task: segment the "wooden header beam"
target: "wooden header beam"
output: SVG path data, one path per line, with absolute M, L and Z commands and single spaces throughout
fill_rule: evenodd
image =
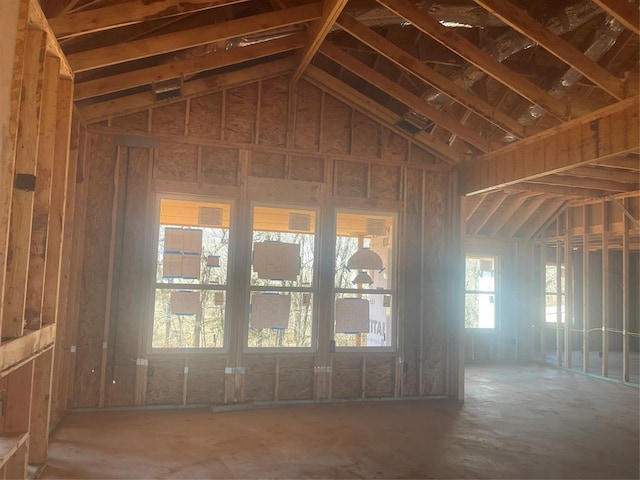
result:
M 460 193 L 466 195 L 487 192 L 554 173 L 558 173 L 611 156 L 619 156 L 638 149 L 640 145 L 640 130 L 638 104 L 640 97 L 636 96 L 606 107 L 590 114 L 545 131 L 484 155 L 477 160 L 461 166 L 460 175 Z
M 298 63 L 291 79 L 291 86 L 295 85 L 303 73 L 336 21 L 346 4 L 348 0 L 324 0 L 321 18 L 315 21 L 308 30 L 308 37 L 306 46 L 300 52 L 296 59 Z
M 115 64 L 175 51 L 250 34 L 266 31 L 310 21 L 319 17 L 321 13 L 321 3 L 313 3 L 301 6 L 233 20 L 227 22 L 200 27 L 188 30 L 151 37 L 81 52 L 69 55 L 69 61 L 75 73 Z
M 425 34 L 437 41 L 480 69 L 496 80 L 560 120 L 566 120 L 568 116 L 568 108 L 565 104 L 509 68 L 468 40 L 444 26 L 426 12 L 417 8 L 407 0 L 376 0 L 382 5 L 399 15 Z
M 536 42 L 543 48 L 562 61 L 579 72 L 618 100 L 625 98 L 624 85 L 622 81 L 607 71 L 568 42 L 556 35 L 525 12 L 507 0 L 473 0 L 479 5 L 517 31 Z

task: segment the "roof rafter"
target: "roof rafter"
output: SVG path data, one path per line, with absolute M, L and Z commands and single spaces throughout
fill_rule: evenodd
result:
M 486 138 L 479 135 L 476 131 L 464 126 L 456 119 L 430 105 L 423 99 L 409 92 L 390 79 L 370 68 L 331 43 L 326 43 L 319 48 L 321 53 L 376 87 L 438 124 L 450 131 L 455 133 L 462 138 L 484 152 L 489 151 L 489 144 Z
M 346 5 L 348 0 L 324 0 L 321 17 L 312 24 L 308 31 L 308 36 L 307 43 L 303 49 L 297 55 L 296 59 L 298 63 L 292 76 L 291 81 L 291 85 L 295 85 L 311 61 L 320 46 L 335 23 L 338 17 Z
M 593 0 L 596 5 L 597 5 L 611 15 L 622 24 L 637 35 L 640 35 L 640 26 L 639 11 L 637 5 L 623 0 Z
M 64 14 L 48 19 L 52 29 L 58 39 L 87 34 L 138 23 L 153 19 L 157 19 L 197 12 L 218 7 L 226 6 L 247 1 L 247 0 L 162 0 L 152 2 L 142 0 L 137 0 L 73 13 Z
M 566 120 L 568 116 L 568 106 L 528 80 L 507 67 L 483 50 L 463 37 L 444 26 L 427 13 L 419 9 L 406 0 L 375 0 L 379 3 L 402 17 L 424 33 L 451 50 L 483 71 L 496 80 L 560 120 Z
M 85 99 L 119 91 L 173 78 L 177 78 L 244 62 L 299 48 L 304 44 L 304 33 L 300 33 L 290 36 L 272 40 L 268 42 L 216 52 L 206 56 L 188 59 L 123 73 L 76 84 L 74 92 L 75 100 Z
M 321 12 L 321 4 L 317 2 L 283 10 L 261 14 L 183 31 L 156 36 L 81 52 L 69 55 L 69 61 L 75 73 L 102 67 L 188 48 L 259 32 L 267 31 L 313 20 L 319 17 Z
M 526 11 L 520 9 L 507 0 L 473 0 L 473 1 L 517 31 L 536 42 L 547 51 L 579 72 L 618 100 L 623 99 L 626 95 L 623 81 L 617 78 L 565 40 L 556 35 L 529 15 Z
M 343 13 L 338 20 L 338 26 L 407 72 L 416 76 L 462 105 L 496 126 L 520 138 L 524 137 L 524 127 L 511 117 L 455 83 L 426 65 L 369 28 L 356 21 L 353 17 Z

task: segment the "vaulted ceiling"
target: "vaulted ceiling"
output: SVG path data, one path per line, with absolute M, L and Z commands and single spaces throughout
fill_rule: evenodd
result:
M 153 105 L 164 90 L 179 87 L 183 95 L 196 94 L 224 73 L 258 79 L 283 69 L 290 75 L 292 87 L 302 78 L 340 96 L 372 116 L 394 124 L 459 171 L 461 193 L 466 194 L 467 234 L 531 238 L 538 234 L 558 212 L 575 202 L 598 198 L 622 198 L 639 195 L 640 166 L 638 128 L 639 11 L 637 1 L 615 0 L 376 0 L 41 0 L 41 4 L 76 76 L 75 97 L 77 107 L 88 122 Z

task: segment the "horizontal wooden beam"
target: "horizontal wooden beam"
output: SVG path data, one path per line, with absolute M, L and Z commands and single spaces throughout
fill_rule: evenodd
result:
M 261 58 L 302 47 L 305 41 L 305 36 L 302 32 L 286 37 L 276 39 L 263 43 L 220 51 L 202 57 L 192 58 L 106 77 L 103 77 L 85 82 L 77 83 L 75 87 L 74 100 L 80 100 L 120 91 L 169 79 L 181 77 Z
M 637 35 L 640 35 L 640 16 L 637 3 L 632 3 L 625 0 L 593 0 L 595 4 L 604 10 L 627 28 Z
M 306 45 L 299 53 L 297 59 L 297 63 L 291 79 L 291 85 L 295 85 L 309 64 L 332 27 L 345 6 L 348 0 L 324 0 L 321 18 L 315 21 L 308 30 L 308 39 Z
M 571 187 L 584 188 L 604 191 L 610 193 L 618 193 L 639 190 L 638 177 L 634 183 L 625 183 L 613 180 L 586 178 L 577 177 L 572 175 L 556 174 L 551 175 L 547 175 L 530 180 L 530 182 L 551 185 L 557 185 Z
M 478 97 L 468 90 L 458 85 L 422 62 L 369 28 L 356 21 L 353 17 L 343 13 L 338 20 L 338 25 L 344 30 L 408 73 L 416 76 L 468 109 L 472 111 L 487 121 L 519 138 L 524 137 L 524 127 L 511 117 Z
M 514 29 L 537 43 L 550 53 L 577 71 L 614 97 L 619 100 L 625 98 L 625 90 L 623 82 L 617 78 L 565 40 L 554 33 L 508 0 L 473 0 L 479 5 Z
M 413 94 L 400 86 L 395 82 L 362 63 L 336 46 L 328 42 L 320 47 L 320 52 L 340 65 L 402 103 L 468 142 L 484 152 L 489 151 L 489 143 L 486 138 L 479 135 L 477 131 L 465 126 L 458 120 L 430 105 L 423 99 Z
M 55 35 L 59 39 L 92 33 L 139 23 L 150 20 L 182 15 L 248 1 L 246 0 L 160 0 L 151 2 L 147 0 L 135 0 L 97 8 L 59 15 L 48 20 Z
M 394 125 L 400 121 L 401 117 L 381 106 L 376 102 L 327 73 L 313 65 L 309 65 L 305 75 L 315 84 L 328 91 L 338 98 L 347 103 L 354 106 L 374 118 L 389 125 Z M 421 144 L 427 149 L 448 163 L 455 164 L 460 163 L 464 158 L 455 150 L 424 132 L 422 132 L 414 136 L 415 141 Z
M 619 156 L 637 150 L 640 145 L 640 132 L 638 103 L 640 98 L 636 96 L 606 107 L 590 114 L 545 131 L 484 155 L 475 161 L 467 163 L 460 168 L 460 193 L 465 194 L 482 193 L 554 173 L 558 173 L 611 156 Z
M 271 30 L 314 20 L 321 15 L 321 4 L 319 2 L 286 9 L 232 20 L 226 22 L 199 27 L 184 31 L 177 32 L 131 41 L 124 44 L 118 44 L 72 54 L 68 58 L 74 72 L 80 72 L 115 64 L 166 53 L 242 36 Z
M 86 123 L 91 123 L 111 117 L 124 115 L 153 107 L 182 101 L 186 98 L 211 93 L 225 89 L 253 82 L 261 79 L 270 78 L 289 73 L 293 65 L 292 57 L 250 67 L 237 71 L 213 76 L 184 83 L 181 98 L 158 102 L 152 92 L 141 93 L 122 97 L 108 101 L 91 104 L 77 107 L 83 119 Z
M 471 42 L 452 30 L 442 25 L 425 11 L 419 9 L 407 0 L 376 0 L 381 4 L 405 19 L 422 32 L 451 50 L 499 82 L 541 108 L 558 119 L 566 120 L 569 114 L 567 105 L 552 96 L 547 92 L 512 70 Z
M 33 29 L 43 31 L 46 38 L 46 45 L 47 53 L 60 59 L 60 75 L 65 78 L 73 78 L 74 74 L 66 56 L 58 43 L 46 18 L 43 13 L 37 0 L 30 0 L 30 6 L 28 10 L 28 19 L 29 27 Z
M 640 173 L 637 171 L 634 172 L 621 169 L 613 169 L 584 166 L 586 167 L 578 167 L 570 170 L 566 173 L 580 177 L 596 179 L 609 180 L 621 182 L 637 183 L 640 178 Z M 638 163 L 638 170 L 640 170 L 640 160 Z
M 513 190 L 550 194 L 556 196 L 588 198 L 604 198 L 607 194 L 606 192 L 599 190 L 584 188 L 553 185 L 523 182 L 513 186 Z
M 609 157 L 602 159 L 598 159 L 590 164 L 608 167 L 636 171 L 640 170 L 640 157 L 633 158 L 630 156 L 628 157 Z
M 35 356 L 47 348 L 52 346 L 55 338 L 56 324 L 51 324 L 40 329 L 29 332 L 21 337 L 0 343 L 0 377 L 4 376 L 11 371 L 30 360 Z

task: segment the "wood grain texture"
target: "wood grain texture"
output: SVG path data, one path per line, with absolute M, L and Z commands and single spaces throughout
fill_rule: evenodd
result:
M 361 113 L 356 111 L 353 118 L 353 130 L 352 137 L 351 154 L 365 157 L 378 158 L 380 149 L 380 125 L 370 118 Z
M 336 161 L 334 173 L 335 179 L 335 194 L 340 195 L 358 197 L 367 197 L 367 184 L 368 166 L 366 163 L 342 161 Z
M 141 110 L 143 111 L 136 112 L 126 115 L 114 117 L 111 121 L 111 126 L 115 128 L 120 128 L 131 133 L 146 133 L 148 130 L 149 110 Z
M 296 97 L 295 130 L 295 148 L 298 148 L 309 151 L 318 151 L 320 135 L 321 90 L 305 81 L 301 81 L 297 84 Z
M 230 142 L 247 143 L 253 143 L 255 136 L 255 121 L 257 113 L 258 91 L 258 83 L 253 83 L 227 90 L 225 96 L 224 129 L 224 139 Z
M 366 360 L 365 387 L 365 395 L 367 398 L 386 397 L 392 397 L 394 393 L 395 356 L 378 356 L 368 354 Z
M 285 166 L 286 158 L 284 154 L 269 152 L 258 150 L 254 150 L 251 155 L 250 161 L 249 172 L 249 176 L 268 178 L 285 178 L 286 174 Z
M 146 405 L 177 405 L 182 404 L 183 392 L 184 358 L 164 358 L 162 359 L 149 359 L 148 378 L 146 397 Z
M 239 153 L 237 149 L 212 147 L 203 146 L 201 149 L 201 161 L 200 182 L 218 185 L 223 185 L 236 186 L 238 182 Z
M 213 94 L 196 97 L 191 99 L 190 104 L 187 128 L 190 136 L 215 140 L 219 140 L 221 136 L 222 108 L 223 96 L 223 92 L 218 92 Z
M 278 400 L 292 400 L 313 399 L 314 368 L 314 356 L 281 356 L 279 359 L 279 373 Z
M 194 356 L 189 358 L 189 374 L 187 388 L 187 404 L 212 403 L 222 403 L 224 400 L 224 371 L 226 364 L 226 358 L 223 356 Z
M 399 200 L 401 188 L 400 182 L 402 178 L 400 167 L 391 166 L 387 167 L 382 165 L 373 164 L 370 166 L 371 186 L 370 197 L 375 198 L 394 200 Z
M 316 182 L 324 182 L 324 166 L 325 162 L 324 158 L 294 155 L 291 155 L 290 160 L 290 174 L 289 178 L 293 180 L 298 180 Z
M 282 147 L 286 147 L 286 137 L 288 102 L 288 82 L 286 77 L 278 77 L 276 78 L 264 80 L 261 84 L 261 100 L 260 107 L 258 143 L 262 145 Z
M 168 134 L 182 135 L 184 134 L 186 115 L 186 102 L 182 102 L 171 104 L 155 108 L 152 109 L 151 133 Z
M 320 150 L 327 153 L 346 154 L 350 153 L 351 126 L 352 108 L 329 94 L 324 94 L 324 107 L 322 119 L 322 136 Z
M 162 180 L 170 180 L 184 182 L 197 182 L 197 145 L 160 142 L 160 146 L 157 163 L 157 179 Z
M 261 356 L 248 355 L 244 357 L 245 371 L 245 396 L 247 401 L 272 401 L 275 397 L 275 380 L 276 358 L 273 356 Z
M 331 384 L 332 388 L 331 397 L 340 399 L 343 398 L 361 398 L 362 394 L 362 355 L 333 354 L 332 357 L 332 371 Z

